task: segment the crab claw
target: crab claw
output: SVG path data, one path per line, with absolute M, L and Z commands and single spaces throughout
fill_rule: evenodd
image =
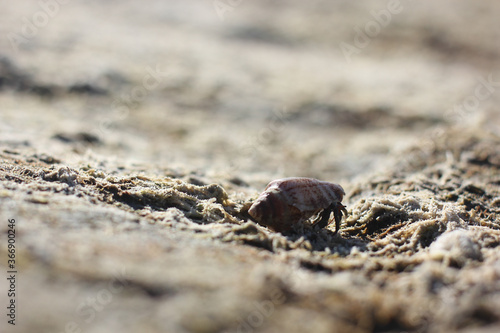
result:
M 333 208 L 334 215 L 335 221 L 335 226 L 336 226 L 334 234 L 335 234 L 339 231 L 340 227 L 340 225 L 343 215 L 348 215 L 348 213 L 345 206 L 338 202 Z
M 317 220 L 313 222 L 313 226 L 317 227 L 322 228 L 326 227 L 329 223 L 330 215 L 333 211 L 334 215 L 335 223 L 336 228 L 334 234 L 338 232 L 343 215 L 348 215 L 346 207 L 339 202 L 332 204 L 323 211 L 317 219 Z

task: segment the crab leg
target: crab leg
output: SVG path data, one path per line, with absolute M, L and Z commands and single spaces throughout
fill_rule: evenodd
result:
M 338 231 L 340 227 L 341 219 L 342 221 L 343 214 L 346 215 L 348 214 L 346 209 L 345 206 L 340 203 L 336 203 L 334 209 L 333 209 L 335 220 L 335 224 L 336 228 L 334 233 L 335 235 Z
M 329 223 L 330 216 L 333 211 L 334 213 L 335 208 L 335 204 L 331 204 L 331 205 L 324 209 L 321 213 L 319 217 L 313 222 L 313 226 L 318 226 L 321 228 L 322 228 L 326 227 Z

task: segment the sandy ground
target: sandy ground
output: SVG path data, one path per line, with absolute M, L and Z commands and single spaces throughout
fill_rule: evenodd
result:
M 8 276 L 8 220 L 16 220 L 16 297 L 7 297 L 9 284 L 2 278 L 2 309 L 16 299 L 16 326 L 10 325 L 2 314 L 1 332 L 280 332 L 497 332 L 500 328 L 500 132 L 500 33 L 498 1 L 436 1 L 431 4 L 408 1 L 193 1 L 26 1 L 14 4 L 3 0 L 0 23 L 0 168 L 1 269 Z M 270 180 L 291 176 L 307 176 L 341 184 L 346 190 L 345 204 L 349 212 L 337 236 L 331 227 L 317 231 L 307 223 L 285 236 L 247 220 L 246 209 Z

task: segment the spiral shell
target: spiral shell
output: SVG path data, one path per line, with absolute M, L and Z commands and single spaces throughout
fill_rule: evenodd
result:
M 269 183 L 263 192 L 252 205 L 248 212 L 253 220 L 278 232 L 287 232 L 291 230 L 292 226 L 305 221 L 321 212 L 323 212 L 313 224 L 323 227 L 328 226 L 330 215 L 333 212 L 335 216 L 336 226 L 336 232 L 338 231 L 342 213 L 346 213 L 345 207 L 341 203 L 345 193 L 341 185 L 310 178 L 294 177 L 275 180 Z

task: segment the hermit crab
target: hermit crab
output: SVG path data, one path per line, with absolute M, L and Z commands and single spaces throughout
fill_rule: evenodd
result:
M 315 215 L 319 215 L 312 225 L 322 228 L 326 227 L 330 222 L 330 216 L 333 211 L 336 226 L 335 233 L 338 232 L 343 215 L 348 213 L 345 206 L 341 204 L 345 192 L 341 186 L 336 184 L 311 178 L 295 177 L 275 180 L 269 183 L 265 189 L 251 206 L 248 211 L 251 219 L 260 224 L 268 227 L 278 232 L 289 232 L 293 226 L 303 222 Z

